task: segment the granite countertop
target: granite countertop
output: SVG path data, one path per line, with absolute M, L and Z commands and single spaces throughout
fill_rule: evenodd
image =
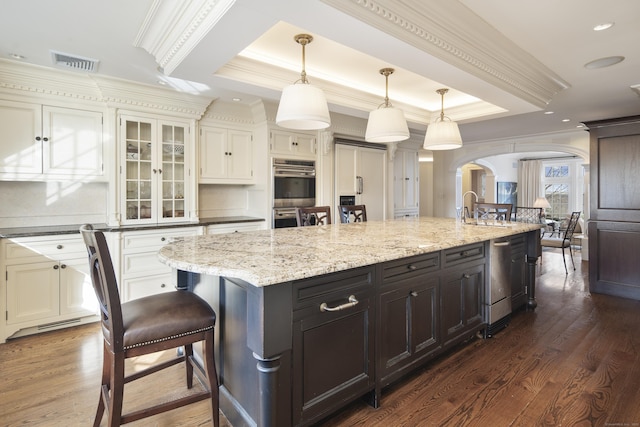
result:
M 336 224 L 314 227 L 300 227 L 255 231 L 225 235 L 213 235 L 179 238 L 174 242 L 163 247 L 159 253 L 160 261 L 177 269 L 206 274 L 239 278 L 258 287 L 316 276 L 382 262 L 522 233 L 539 229 L 539 224 L 511 223 L 504 227 L 463 224 L 451 218 L 421 217 L 348 224 Z
M 143 225 L 133 225 L 109 226 L 106 224 L 92 224 L 95 229 L 105 232 L 116 232 L 146 230 L 201 226 L 249 222 L 264 222 L 263 218 L 250 217 L 246 216 L 227 216 L 223 217 L 200 218 L 198 222 L 163 223 Z M 0 238 L 7 238 L 30 237 L 49 235 L 58 235 L 79 233 L 80 223 L 73 225 L 58 225 L 46 226 L 24 227 L 0 228 Z

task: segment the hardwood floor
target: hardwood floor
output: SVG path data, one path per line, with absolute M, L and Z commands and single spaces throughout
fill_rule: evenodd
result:
M 380 409 L 374 409 L 359 400 L 318 425 L 325 426 L 442 426 L 446 425 L 491 426 L 640 426 L 640 302 L 588 293 L 586 262 L 581 264 L 579 252 L 575 257 L 577 270 L 565 275 L 561 254 L 556 250 L 544 250 L 542 265 L 538 267 L 537 309 L 533 312 L 522 311 L 515 314 L 509 327 L 487 340 L 477 339 L 458 348 L 384 390 Z M 13 340 L 0 346 L 0 426 L 91 426 L 97 403 L 101 363 L 101 334 L 97 323 Z M 211 425 L 211 417 L 205 401 L 131 424 L 135 426 L 190 426 Z M 169 390 L 184 391 L 183 370 L 177 367 L 159 381 L 126 385 L 125 402 L 131 407 L 138 405 L 142 399 L 159 399 L 160 394 Z M 136 365 L 148 363 L 149 359 L 138 359 Z M 227 420 L 221 417 L 221 426 L 229 426 Z

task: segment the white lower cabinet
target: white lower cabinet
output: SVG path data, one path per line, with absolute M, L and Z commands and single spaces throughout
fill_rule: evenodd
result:
M 178 237 L 193 236 L 202 234 L 202 226 L 193 227 L 146 230 L 141 231 L 121 232 L 121 270 L 120 295 L 123 303 L 137 298 L 174 290 L 175 285 L 171 268 L 158 260 L 158 253 L 161 247 L 169 243 L 174 239 Z
M 98 306 L 88 272 L 88 261 L 85 247 L 79 234 L 58 236 L 45 236 L 2 240 L 2 269 L 5 271 L 0 303 L 5 312 L 4 321 L 0 323 L 0 342 L 4 342 L 8 337 L 25 335 L 97 320 Z

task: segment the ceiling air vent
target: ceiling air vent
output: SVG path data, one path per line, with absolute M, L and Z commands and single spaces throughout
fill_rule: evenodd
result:
M 77 56 L 55 51 L 51 51 L 52 55 L 52 59 L 55 65 L 60 67 L 73 69 L 78 71 L 93 72 L 97 71 L 99 61 L 94 59 Z

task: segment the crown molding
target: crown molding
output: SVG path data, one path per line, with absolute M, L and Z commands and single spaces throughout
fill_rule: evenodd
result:
M 64 98 L 71 101 L 96 102 L 102 101 L 100 92 L 91 78 L 84 73 L 64 71 L 46 67 L 32 65 L 0 58 L 0 86 L 3 90 L 20 94 L 24 96 L 25 92 L 38 97 L 51 96 L 59 98 Z
M 89 102 L 103 106 L 141 110 L 155 113 L 162 112 L 176 116 L 199 119 L 213 99 L 200 95 L 196 95 L 165 88 L 153 86 L 105 76 L 60 70 L 0 59 L 0 90 L 23 96 L 27 95 L 38 98 L 49 97 L 85 103 Z
M 362 0 L 320 0 L 328 5 L 481 79 L 525 101 L 542 108 L 550 102 L 554 95 L 570 86 L 567 82 L 532 56 L 505 37 L 465 6 L 458 1 Z
M 213 99 L 211 98 L 148 85 L 144 85 L 125 80 L 101 76 L 95 76 L 94 79 L 102 95 L 102 100 L 110 107 L 130 109 L 134 107 L 139 110 L 169 113 L 174 116 L 195 119 L 200 119 Z
M 154 0 L 133 44 L 137 47 L 141 47 L 153 56 L 166 75 L 170 75 L 190 53 L 233 5 L 236 0 L 180 0 L 170 1 Z

